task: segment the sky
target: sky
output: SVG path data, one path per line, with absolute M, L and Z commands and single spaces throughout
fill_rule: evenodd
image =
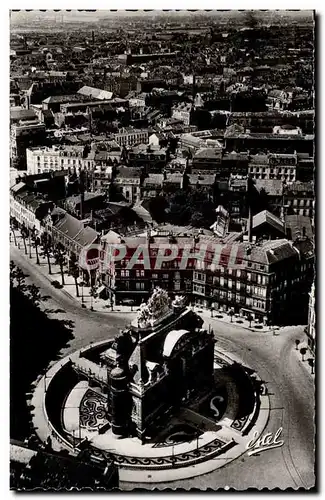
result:
M 23 24 L 35 20 L 40 21 L 43 19 L 47 21 L 64 18 L 62 19 L 66 22 L 70 21 L 77 22 L 94 22 L 103 18 L 125 17 L 132 16 L 136 17 L 145 16 L 161 16 L 172 15 L 176 17 L 184 15 L 194 15 L 196 14 L 188 11 L 182 11 L 178 12 L 172 11 L 165 12 L 161 11 L 152 11 L 148 12 L 140 11 L 125 11 L 121 10 L 117 12 L 113 12 L 108 10 L 98 10 L 94 12 L 73 10 L 71 12 L 62 10 L 57 12 L 49 10 L 45 11 L 36 10 L 30 11 L 22 10 L 18 12 L 11 11 L 11 24 Z M 199 13 L 212 16 L 221 15 L 225 17 L 230 16 L 234 16 L 238 11 L 233 10 L 226 12 L 218 11 L 208 12 L 202 11 Z M 306 15 L 307 11 L 281 11 L 281 15 L 287 14 L 286 15 L 295 17 L 295 18 Z

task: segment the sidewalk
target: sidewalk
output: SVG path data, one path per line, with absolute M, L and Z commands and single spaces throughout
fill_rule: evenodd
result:
M 293 348 L 296 355 L 299 360 L 308 372 L 313 378 L 315 377 L 314 368 L 312 371 L 312 369 L 308 362 L 308 359 L 313 359 L 315 364 L 315 355 L 311 352 L 305 339 L 303 339 L 296 350 L 296 346 Z M 305 354 L 302 359 L 302 356 L 299 349 L 306 348 L 306 354 Z M 302 360 L 304 357 L 304 361 Z
M 230 315 L 225 312 L 219 312 L 215 310 L 211 312 L 211 311 L 202 307 L 198 306 L 194 306 L 193 310 L 202 316 L 206 323 L 211 323 L 213 320 L 231 325 L 235 328 L 237 327 L 246 329 L 255 332 L 268 333 L 272 332 L 274 336 L 278 334 L 277 333 L 280 328 L 279 326 L 266 326 L 253 320 L 250 322 L 245 318 L 237 314 L 231 317 Z

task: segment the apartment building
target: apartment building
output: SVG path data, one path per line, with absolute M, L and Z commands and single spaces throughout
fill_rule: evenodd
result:
M 132 203 L 139 202 L 141 197 L 141 188 L 142 174 L 141 169 L 136 168 L 132 167 L 127 167 L 119 166 L 116 171 L 116 175 L 113 182 L 117 190 L 120 191 L 123 196 L 128 202 Z
M 291 213 L 299 215 L 306 216 L 313 218 L 314 214 L 314 201 L 315 193 L 314 186 L 313 182 L 302 182 L 298 181 L 284 186 L 283 193 L 284 205 L 287 209 L 288 213 L 292 212 Z
M 112 301 L 118 304 L 126 300 L 131 300 L 138 303 L 147 298 L 153 288 L 158 285 L 168 290 L 170 295 L 183 294 L 200 306 L 215 308 L 220 311 L 233 311 L 270 324 L 291 324 L 307 321 L 308 309 L 308 291 L 313 279 L 314 251 L 312 242 L 306 238 L 293 242 L 286 239 L 265 240 L 258 243 L 240 242 L 237 237 L 225 245 L 224 239 L 197 233 L 185 232 L 176 235 L 171 232 L 160 232 L 123 238 L 111 231 L 100 239 L 104 257 L 112 244 L 126 245 L 125 257 L 120 261 L 106 261 L 102 257 L 101 268 L 101 278 Z M 162 263 L 159 269 L 154 268 L 160 247 L 176 248 L 175 258 Z M 186 266 L 181 265 L 183 256 L 190 249 Z M 150 267 L 144 265 L 144 254 L 149 255 Z M 139 247 L 145 248 L 142 259 L 138 252 Z M 130 265 L 135 256 L 139 259 L 136 265 Z M 205 252 L 198 258 L 203 247 Z M 230 255 L 235 252 L 235 259 Z
M 12 166 L 20 170 L 26 170 L 26 165 L 27 161 L 26 154 L 26 148 L 29 148 L 33 146 L 44 144 L 45 138 L 45 124 L 41 123 L 36 120 L 31 121 L 20 121 L 11 125 L 10 138 L 10 158 Z
M 180 120 L 186 125 L 190 125 L 192 112 L 192 104 L 186 103 L 180 103 L 180 104 L 172 108 L 172 118 L 177 119 L 175 120 Z
M 85 168 L 90 169 L 92 168 L 92 161 L 87 161 L 85 158 L 85 147 L 76 145 L 74 146 L 59 146 L 31 148 L 26 150 L 27 168 L 27 174 L 38 174 L 53 171 L 68 169 L 76 169 L 77 173 L 81 169 Z
M 298 159 L 297 154 L 257 154 L 250 157 L 248 165 L 248 172 L 254 179 L 265 180 L 271 180 L 276 179 L 285 182 L 295 182 L 297 175 L 297 167 Z
M 41 222 L 48 212 L 48 210 L 53 208 L 53 203 L 45 200 L 39 195 L 29 190 L 26 184 L 22 182 L 19 182 L 10 189 L 10 216 L 18 223 L 19 227 L 25 227 L 30 230 L 35 230 L 41 233 Z
M 308 290 L 313 278 L 314 256 L 313 244 L 308 240 L 293 243 L 285 239 L 277 239 L 254 244 L 246 243 L 238 244 L 238 253 L 242 260 L 242 267 L 236 269 L 225 266 L 215 270 L 211 270 L 211 261 L 196 262 L 196 267 L 193 273 L 193 297 L 195 302 L 204 306 L 226 311 L 232 310 L 247 316 L 251 315 L 255 319 L 273 324 L 293 324 L 300 321 L 306 321 L 308 306 Z
M 139 143 L 148 144 L 149 142 L 149 133 L 147 129 L 135 129 L 128 127 L 124 127 L 126 128 L 121 128 L 117 134 L 114 134 L 114 137 L 117 143 L 121 146 L 132 146 L 136 144 L 141 144 Z

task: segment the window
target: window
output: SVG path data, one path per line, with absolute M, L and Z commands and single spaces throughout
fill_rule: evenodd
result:
M 123 270 L 122 268 L 121 272 L 121 276 L 125 277 L 129 277 L 129 271 L 127 270 Z
M 139 290 L 144 290 L 144 283 L 142 282 L 137 282 L 136 285 L 136 289 Z

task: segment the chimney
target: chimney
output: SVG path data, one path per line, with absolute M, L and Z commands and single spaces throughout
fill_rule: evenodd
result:
M 251 242 L 252 242 L 252 228 L 253 224 L 252 211 L 250 204 L 249 207 L 248 224 L 248 241 Z

